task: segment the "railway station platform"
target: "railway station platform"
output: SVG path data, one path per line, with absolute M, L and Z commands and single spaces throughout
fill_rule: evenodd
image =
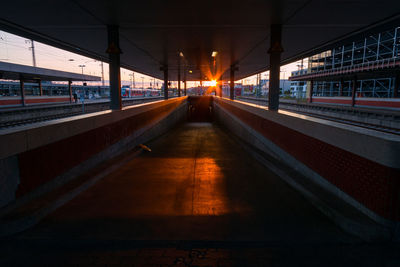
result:
M 109 109 L 109 99 L 97 99 L 93 100 L 86 100 L 83 102 L 79 101 L 78 103 L 50 104 L 49 103 L 43 104 L 38 104 L 21 107 L 16 107 L 2 108 L 0 112 L 0 129 L 42 121 L 68 117 L 83 114 L 101 111 Z M 133 98 L 127 98 L 122 100 L 122 106 L 127 106 L 160 100 L 164 98 L 161 97 L 137 97 Z
M 53 265 L 61 262 L 66 265 L 195 266 L 320 266 L 322 261 L 328 266 L 395 266 L 400 263 L 399 250 L 399 170 L 400 136 L 310 117 L 285 111 L 269 111 L 266 107 L 215 97 L 182 97 L 128 107 L 115 111 L 105 111 L 8 129 L 1 132 L 1 179 L 0 241 L 2 265 L 44 264 Z

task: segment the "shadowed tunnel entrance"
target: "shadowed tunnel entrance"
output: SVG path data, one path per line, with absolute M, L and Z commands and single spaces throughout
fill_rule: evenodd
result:
M 191 122 L 212 122 L 214 118 L 213 119 L 214 114 L 213 107 L 213 97 L 211 96 L 191 96 L 189 97 L 188 98 L 188 121 Z

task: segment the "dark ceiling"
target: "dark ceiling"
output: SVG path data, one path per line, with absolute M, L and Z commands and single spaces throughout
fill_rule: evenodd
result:
M 282 42 L 283 46 L 282 63 L 286 63 L 317 52 L 329 45 L 347 38 L 352 38 L 366 30 L 371 30 L 370 26 L 399 25 L 400 1 L 386 0 L 375 1 L 357 0 L 315 1 L 295 0 L 271 1 L 253 0 L 230 1 L 224 0 L 204 1 L 152 0 L 132 1 L 122 0 L 7 0 L 0 10 L 0 29 L 19 34 L 55 46 L 98 59 L 106 60 L 107 36 L 106 24 L 120 25 L 121 64 L 124 67 L 163 79 L 160 65 L 169 64 L 169 80 L 177 80 L 178 52 L 184 52 L 187 80 L 199 80 L 201 71 L 203 78 L 210 78 L 211 54 L 213 50 L 218 52 L 216 68 L 227 78 L 229 66 L 234 62 L 239 68 L 235 78 L 239 79 L 269 69 L 268 55 L 270 24 L 275 23 L 283 23 Z

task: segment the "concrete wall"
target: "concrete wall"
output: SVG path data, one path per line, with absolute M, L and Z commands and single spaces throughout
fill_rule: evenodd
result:
M 165 100 L 125 108 L 119 111 L 105 111 L 39 123 L 23 127 L 18 127 L 0 131 L 0 207 L 19 201 L 25 201 L 50 190 L 74 178 L 105 160 L 111 158 L 167 131 L 177 123 L 187 117 L 187 97 Z
M 217 120 L 236 135 L 255 148 L 259 149 L 279 160 L 284 162 L 292 168 L 306 176 L 313 182 L 328 190 L 374 220 L 384 224 L 393 221 L 399 221 L 400 193 L 400 136 L 380 132 L 323 120 L 283 111 L 277 112 L 270 111 L 263 107 L 247 103 L 225 99 L 214 98 Z

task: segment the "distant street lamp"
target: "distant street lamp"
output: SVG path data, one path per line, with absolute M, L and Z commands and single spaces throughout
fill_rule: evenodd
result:
M 79 67 L 80 67 L 82 71 L 82 76 L 83 74 L 83 68 L 87 66 L 83 64 L 84 65 L 79 65 Z
M 81 98 L 82 106 L 82 113 L 86 112 L 85 111 L 84 105 L 85 93 L 85 89 L 83 88 L 81 93 L 81 97 L 79 98 Z M 80 67 L 82 71 L 82 76 L 83 74 L 83 68 L 87 66 L 84 65 L 79 65 L 79 67 Z M 85 84 L 82 80 L 83 85 L 85 85 Z
M 282 91 L 282 94 L 284 94 L 285 86 L 285 82 L 286 82 L 285 78 L 286 74 L 286 69 L 283 69 L 279 71 L 283 73 Z
M 105 86 L 104 75 L 104 70 L 103 61 L 101 61 L 101 67 L 102 81 L 102 86 Z
M 102 86 L 105 86 L 104 75 L 104 70 L 103 61 L 100 61 L 100 65 L 99 65 L 101 68 L 101 78 Z M 99 62 L 98 60 L 92 59 L 93 60 L 89 60 L 84 62 L 85 64 L 79 65 L 78 65 L 82 70 L 82 76 L 83 74 L 83 68 L 86 67 L 86 63 L 95 62 Z M 75 61 L 75 59 L 71 58 L 67 60 L 71 62 Z M 93 75 L 96 75 L 96 72 L 94 72 Z
M 142 81 L 142 93 L 143 97 L 145 97 L 144 92 L 144 77 L 143 76 L 141 77 Z
M 129 97 L 133 96 L 132 95 L 131 93 L 134 87 L 134 72 L 133 72 L 130 74 L 129 75 L 131 78 L 131 89 L 129 93 Z

